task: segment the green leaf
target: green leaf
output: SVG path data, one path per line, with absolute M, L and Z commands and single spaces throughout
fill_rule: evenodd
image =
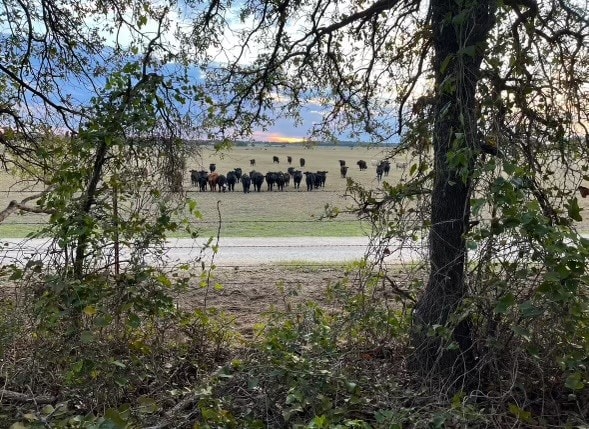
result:
M 579 372 L 574 372 L 576 373 L 569 374 L 566 379 L 565 382 L 565 386 L 570 389 L 573 390 L 580 390 L 584 388 L 585 384 L 583 380 L 583 375 Z
M 522 409 L 516 405 L 514 404 L 510 404 L 508 408 L 509 408 L 509 412 L 514 415 L 517 419 L 524 422 L 529 423 L 532 421 L 532 417 L 531 412 Z
M 494 311 L 499 314 L 505 314 L 509 308 L 515 304 L 515 299 L 513 295 L 514 294 L 508 293 L 499 300 L 496 305 Z

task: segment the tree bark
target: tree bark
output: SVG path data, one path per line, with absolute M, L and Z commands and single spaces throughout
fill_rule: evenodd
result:
M 452 321 L 452 317 L 463 301 L 467 293 L 467 285 L 465 280 L 466 248 L 465 234 L 470 220 L 470 204 L 471 180 L 478 151 L 476 123 L 476 90 L 486 39 L 493 24 L 494 10 L 490 0 L 467 0 L 460 2 L 453 0 L 431 2 L 431 12 L 434 46 L 435 91 L 433 143 L 434 149 L 434 180 L 432 192 L 431 230 L 429 235 L 430 257 L 430 276 L 424 292 L 415 308 L 412 341 L 414 351 L 410 365 L 420 373 L 434 378 L 449 379 L 460 383 L 475 363 L 469 320 Z M 450 154 L 462 154 L 462 162 L 451 161 Z

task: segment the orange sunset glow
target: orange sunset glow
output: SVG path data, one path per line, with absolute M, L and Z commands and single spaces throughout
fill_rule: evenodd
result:
M 261 141 L 265 141 L 277 143 L 301 143 L 305 141 L 305 138 L 301 137 L 286 136 L 280 133 L 276 132 L 254 132 L 254 138 Z

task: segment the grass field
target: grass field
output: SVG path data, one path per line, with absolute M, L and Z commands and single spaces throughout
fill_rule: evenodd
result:
M 188 197 L 194 199 L 203 216 L 203 220 L 194 220 L 203 236 L 215 235 L 220 222 L 222 235 L 239 237 L 280 236 L 356 236 L 366 235 L 368 226 L 363 224 L 352 215 L 344 214 L 333 220 L 320 220 L 327 204 L 344 209 L 353 202 L 344 196 L 346 181 L 340 177 L 339 159 L 345 160 L 349 167 L 348 176 L 368 187 L 377 187 L 375 163 L 386 155 L 381 148 L 353 148 L 336 146 L 308 148 L 293 144 L 281 146 L 238 147 L 223 153 L 216 152 L 210 147 L 203 148 L 198 155 L 187 160 L 184 184 Z M 238 167 L 249 173 L 253 168 L 265 174 L 269 171 L 287 171 L 287 155 L 293 158 L 292 166 L 304 171 L 328 170 L 326 187 L 308 193 L 303 182 L 300 190 L 295 190 L 292 185 L 283 192 L 267 192 L 265 183 L 260 193 L 243 194 L 241 184 L 237 185 L 234 193 L 200 192 L 190 184 L 190 169 L 208 169 L 210 163 L 217 164 L 217 172 L 224 174 Z M 40 227 L 47 219 L 46 215 L 15 213 L 0 224 L 0 237 L 22 237 Z M 6 208 L 11 200 L 19 200 L 40 189 L 28 187 L 9 174 L 3 174 L 0 178 L 0 209 Z M 394 184 L 400 179 L 401 174 L 393 162 L 390 176 L 385 179 Z M 355 162 L 362 159 L 368 163 L 368 169 L 361 172 Z M 299 158 L 305 158 L 307 165 L 303 168 L 299 167 Z M 279 156 L 280 164 L 273 163 L 273 156 Z M 256 159 L 256 167 L 250 167 L 250 159 Z

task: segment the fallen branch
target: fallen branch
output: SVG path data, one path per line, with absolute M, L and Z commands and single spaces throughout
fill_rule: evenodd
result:
M 13 200 L 8 204 L 7 208 L 0 212 L 0 223 L 1 223 L 12 214 L 17 210 L 29 212 L 34 213 L 42 213 L 51 214 L 55 211 L 41 208 L 27 206 L 26 203 L 32 200 L 37 199 L 43 196 L 49 192 L 48 190 L 29 196 L 25 198 L 20 202 Z
M 25 394 L 18 392 L 7 390 L 2 390 L 0 393 L 0 402 L 10 401 L 17 402 L 33 402 L 39 404 L 46 404 L 56 402 L 56 397 L 47 395 L 33 396 L 29 396 Z

